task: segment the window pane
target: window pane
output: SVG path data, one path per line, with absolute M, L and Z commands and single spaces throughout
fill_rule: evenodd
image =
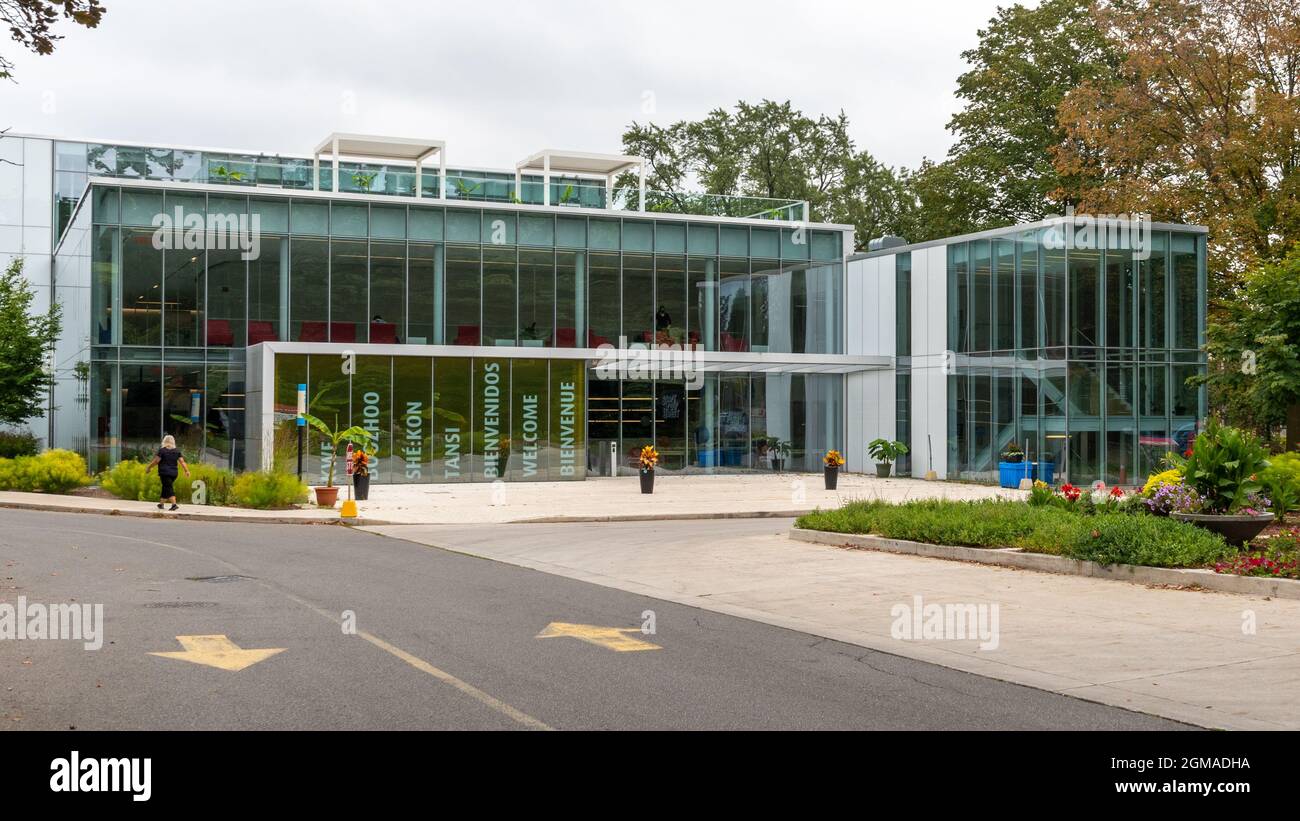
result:
M 971 263 L 971 319 L 973 327 L 973 337 L 970 350 L 981 351 L 988 351 L 992 349 L 992 321 L 993 317 L 992 296 L 991 249 L 989 241 L 982 240 L 970 243 Z
M 519 337 L 521 345 L 530 346 L 553 345 L 552 332 L 556 286 L 554 265 L 555 257 L 553 251 L 545 251 L 524 249 L 519 251 L 519 280 L 518 284 L 519 304 Z
M 483 307 L 484 345 L 512 346 L 516 344 L 517 320 L 516 248 L 483 247 Z
M 1198 302 L 1198 268 L 1196 242 L 1194 235 L 1174 233 L 1171 240 L 1171 263 L 1174 313 L 1173 317 L 1174 337 L 1172 347 L 1191 349 L 1197 348 L 1199 343 Z
M 1136 346 L 1133 334 L 1133 305 L 1134 289 L 1132 252 L 1126 249 L 1107 250 L 1105 255 L 1106 275 L 1106 346 L 1112 348 L 1130 348 Z
M 148 229 L 123 229 L 122 266 L 122 345 L 161 345 L 161 316 L 162 294 L 161 287 L 163 251 L 153 249 L 153 231 Z
M 654 295 L 653 259 L 650 255 L 634 254 L 625 254 L 623 258 L 623 304 L 622 331 L 629 343 L 649 343 L 653 341 L 654 314 L 655 310 L 653 303 Z
M 586 346 L 585 336 L 580 327 L 583 323 L 578 322 L 579 299 L 578 284 L 582 282 L 585 290 L 585 274 L 579 267 L 586 257 L 585 252 L 557 251 L 556 256 L 555 281 L 555 294 L 556 304 L 555 319 L 556 327 L 551 344 L 555 347 L 576 347 L 580 344 Z
M 413 344 L 442 344 L 442 339 L 435 332 L 440 301 L 436 299 L 442 278 L 438 273 L 442 266 L 442 246 L 412 243 L 409 247 L 408 278 L 408 298 L 409 304 L 408 341 Z
M 1071 345 L 1079 347 L 1099 347 L 1099 323 L 1100 302 L 1098 297 L 1100 252 L 1096 250 L 1074 249 L 1069 252 L 1070 303 L 1071 323 Z
M 269 341 L 276 341 L 287 338 L 285 324 L 287 318 L 289 274 L 289 240 L 283 236 L 262 235 L 260 255 L 248 262 L 249 290 L 249 312 L 248 345 Z
M 100 345 L 114 344 L 112 332 L 113 318 L 114 291 L 121 275 L 121 258 L 119 242 L 119 228 L 102 226 L 95 228 L 95 244 L 92 263 L 92 338 Z
M 241 347 L 245 346 L 245 323 L 246 263 L 237 249 L 208 251 L 208 304 L 205 331 L 208 345 L 216 347 Z M 263 247 L 264 254 L 270 249 Z
M 995 331 L 992 345 L 994 350 L 1005 351 L 1016 347 L 1015 326 L 1015 242 L 1008 240 L 996 240 L 993 245 L 995 257 L 994 264 L 994 293 Z
M 656 306 L 655 321 L 656 342 L 663 344 L 674 344 L 679 345 L 687 343 L 686 329 L 687 317 L 687 282 L 685 257 L 679 255 L 655 256 L 655 302 Z
M 371 459 L 369 468 L 372 483 L 381 484 L 391 482 L 392 471 L 397 467 L 393 462 L 393 451 L 390 433 L 392 428 L 391 411 L 391 378 L 392 356 L 357 356 L 356 361 L 356 372 L 352 379 L 351 416 L 349 424 L 361 426 L 372 435 L 365 449 Z
M 549 425 L 549 376 L 547 359 L 514 359 L 511 364 L 511 443 L 508 466 L 509 478 L 513 481 L 544 481 L 548 479 Z
M 446 274 L 446 333 L 451 339 L 451 345 L 479 345 L 482 338 L 480 308 L 481 288 L 479 246 L 449 245 L 447 249 Z
M 434 481 L 449 482 L 463 481 L 470 478 L 470 461 L 472 450 L 470 427 L 472 397 L 472 360 L 468 358 L 437 358 L 434 367 L 433 463 L 432 468 Z
M 602 253 L 590 253 L 587 318 L 590 329 L 587 346 L 595 348 L 604 344 L 617 345 L 620 332 L 621 301 L 619 255 Z
M 366 341 L 367 303 L 367 243 L 362 241 L 333 240 L 330 244 L 330 342 L 350 343 Z
M 747 260 L 724 258 L 721 262 L 719 308 L 720 350 L 737 352 L 749 350 L 749 275 Z
M 329 292 L 328 241 L 321 239 L 310 239 L 295 237 L 290 240 L 291 252 L 291 311 L 292 339 L 296 341 L 328 342 L 328 302 Z
M 400 242 L 372 242 L 370 248 L 370 311 L 369 342 L 373 344 L 388 344 L 401 343 L 407 339 L 405 330 L 406 320 L 406 245 Z
M 703 350 L 713 351 L 717 349 L 717 326 L 718 292 L 717 260 L 712 257 L 691 257 L 688 261 L 690 314 L 688 320 L 688 339 L 693 344 L 702 346 Z

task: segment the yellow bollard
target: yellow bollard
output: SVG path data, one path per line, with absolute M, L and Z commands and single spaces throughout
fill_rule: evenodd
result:
M 358 515 L 358 508 L 356 502 L 351 499 L 343 501 L 340 513 L 342 518 L 356 518 Z

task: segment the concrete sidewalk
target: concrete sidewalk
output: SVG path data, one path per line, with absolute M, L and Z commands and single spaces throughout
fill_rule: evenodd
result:
M 636 523 L 500 525 L 496 527 L 398 526 L 366 528 L 375 532 L 771 624 L 1003 680 L 1210 727 L 1237 729 L 1300 729 L 1300 602 L 1245 595 L 1143 587 L 1139 585 L 796 542 L 788 538 L 789 519 Z M 1000 637 L 996 649 L 980 650 L 978 640 L 902 640 L 891 637 L 894 605 L 912 606 L 916 595 L 926 604 L 998 604 Z M 673 627 L 660 621 L 661 633 Z
M 582 482 L 526 482 L 372 485 L 368 502 L 359 502 L 358 524 L 446 524 L 548 521 L 624 521 L 693 518 L 796 516 L 818 508 L 832 508 L 856 499 L 884 499 L 892 501 L 927 498 L 976 499 L 1000 497 L 1023 498 L 1024 492 L 977 485 L 905 479 L 879 479 L 873 476 L 842 475 L 837 491 L 825 491 L 821 474 L 771 474 L 702 476 L 657 476 L 653 495 L 640 494 L 638 477 L 595 478 Z M 262 511 L 239 508 L 183 505 L 178 513 L 160 513 L 154 503 L 36 493 L 0 492 L 0 507 L 152 516 L 163 515 L 218 521 L 310 523 L 339 522 L 339 511 L 312 507 L 283 511 Z M 344 488 L 339 499 L 348 497 Z

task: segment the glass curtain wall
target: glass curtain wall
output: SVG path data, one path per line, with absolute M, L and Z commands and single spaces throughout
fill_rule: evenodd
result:
M 1169 451 L 1181 451 L 1194 436 L 1204 412 L 1203 390 L 1187 385 L 1187 379 L 1203 371 L 1202 334 L 1205 307 L 1205 236 L 1186 232 L 1154 231 L 1147 254 L 1130 246 L 1130 232 L 1116 232 L 1107 248 L 1072 246 L 1058 227 L 948 246 L 949 344 L 957 354 L 957 373 L 949 377 L 950 475 L 991 482 L 1002 451 L 1014 440 L 1057 482 L 1139 485 Z

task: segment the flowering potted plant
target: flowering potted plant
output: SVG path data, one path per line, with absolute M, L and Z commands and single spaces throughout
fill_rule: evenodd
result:
M 823 456 L 825 489 L 830 490 L 835 490 L 837 486 L 839 468 L 844 465 L 846 460 L 838 450 L 831 449 Z
M 641 493 L 648 494 L 653 492 L 655 469 L 659 460 L 659 454 L 653 445 L 647 445 L 642 447 L 639 454 L 640 481 Z
M 369 469 L 369 457 L 365 449 L 354 449 L 353 456 L 353 468 L 352 481 L 354 488 L 355 499 L 359 501 L 368 501 L 368 494 L 370 478 Z
M 876 461 L 877 477 L 886 479 L 890 474 L 894 462 L 901 456 L 909 452 L 907 445 L 900 441 L 890 441 L 882 438 L 878 438 L 868 443 L 868 455 Z
M 1231 544 L 1243 546 L 1262 532 L 1275 517 L 1268 509 L 1273 503 L 1261 494 L 1263 487 L 1259 477 L 1269 465 L 1264 447 L 1254 435 L 1239 429 L 1221 425 L 1211 418 L 1182 458 L 1172 457 L 1170 461 L 1183 470 L 1183 486 L 1194 492 L 1201 500 L 1199 510 L 1176 510 L 1169 512 L 1172 518 L 1191 523 L 1220 534 Z

